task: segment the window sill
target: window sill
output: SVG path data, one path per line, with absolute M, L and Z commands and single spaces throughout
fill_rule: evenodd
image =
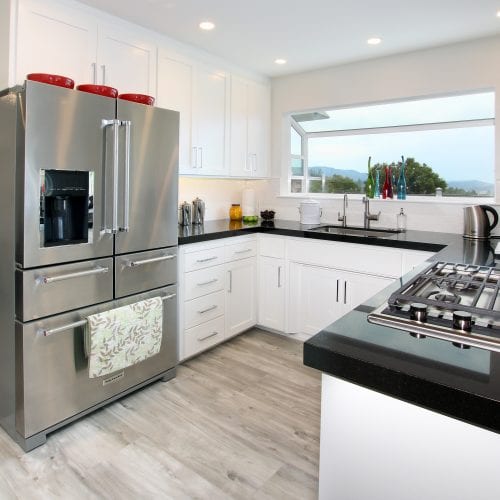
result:
M 370 202 L 395 203 L 402 203 L 406 204 L 411 203 L 431 203 L 464 205 L 479 204 L 495 204 L 495 197 L 454 197 L 416 196 L 408 196 L 405 200 L 376 198 L 370 199 Z M 328 200 L 342 200 L 345 194 L 337 193 L 288 193 L 278 195 L 277 198 Z M 349 199 L 356 200 L 361 200 L 365 196 L 362 194 L 348 194 Z

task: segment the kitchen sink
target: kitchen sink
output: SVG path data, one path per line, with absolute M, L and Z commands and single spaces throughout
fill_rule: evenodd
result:
M 386 237 L 402 232 L 397 229 L 384 228 L 368 229 L 356 226 L 349 226 L 345 227 L 333 225 L 323 225 L 315 227 L 309 229 L 310 231 L 334 234 L 343 235 L 365 237 L 373 237 L 377 238 Z

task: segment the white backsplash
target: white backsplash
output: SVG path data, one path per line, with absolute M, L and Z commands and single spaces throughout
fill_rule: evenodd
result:
M 190 202 L 198 196 L 206 202 L 206 220 L 227 219 L 230 205 L 234 203 L 241 203 L 242 190 L 250 187 L 255 189 L 257 201 L 258 210 L 271 209 L 276 210 L 276 218 L 290 220 L 299 221 L 298 207 L 302 198 L 279 197 L 279 179 L 259 180 L 202 179 L 181 177 L 179 184 L 179 203 L 186 201 Z M 392 200 L 370 200 L 370 209 L 372 213 L 381 212 L 379 221 L 370 223 L 372 227 L 396 227 L 396 217 L 402 207 L 407 215 L 407 229 L 443 232 L 462 234 L 463 230 L 463 207 L 475 203 L 432 203 Z M 323 199 L 317 198 L 323 210 L 322 223 L 337 223 L 338 212 L 342 210 L 342 199 Z M 363 225 L 364 206 L 359 196 L 351 195 L 347 211 L 347 222 L 351 225 Z M 493 231 L 493 235 L 500 235 L 500 227 Z M 500 206 L 493 206 L 500 211 Z

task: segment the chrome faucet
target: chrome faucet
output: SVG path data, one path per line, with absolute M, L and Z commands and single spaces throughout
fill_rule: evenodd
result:
M 338 221 L 342 222 L 342 227 L 346 227 L 347 225 L 347 219 L 346 210 L 348 206 L 348 195 L 346 194 L 344 194 L 343 201 L 343 215 L 341 216 L 339 211 L 338 213 Z
M 364 196 L 362 200 L 365 206 L 364 209 L 364 228 L 366 229 L 370 229 L 370 221 L 374 220 L 378 221 L 381 213 L 379 210 L 378 214 L 371 214 L 370 212 L 369 203 L 369 199 L 365 197 Z

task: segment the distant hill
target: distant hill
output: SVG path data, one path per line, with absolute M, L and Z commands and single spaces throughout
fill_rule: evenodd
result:
M 450 187 L 467 190 L 474 190 L 478 193 L 489 193 L 494 194 L 494 187 L 493 183 L 486 182 L 477 180 L 465 180 L 463 181 L 447 181 L 448 186 Z
M 360 172 L 355 170 L 346 170 L 323 166 L 314 166 L 309 168 L 312 170 L 319 170 L 323 173 L 328 177 L 335 175 L 339 175 L 350 178 L 356 181 L 362 180 L 361 181 L 365 182 L 367 178 L 367 173 Z

